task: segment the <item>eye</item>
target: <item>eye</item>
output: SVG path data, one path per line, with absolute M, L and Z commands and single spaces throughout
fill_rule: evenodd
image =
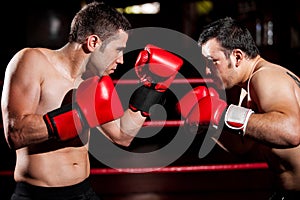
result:
M 121 47 L 123 48 L 117 48 L 117 51 L 118 53 L 123 52 L 125 48 Z

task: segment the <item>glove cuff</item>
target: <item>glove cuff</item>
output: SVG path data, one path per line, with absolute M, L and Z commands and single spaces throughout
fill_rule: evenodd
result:
M 75 109 L 72 108 L 72 104 L 68 104 L 49 112 L 43 116 L 44 121 L 46 125 L 48 132 L 48 139 L 66 140 L 75 137 L 79 132 L 80 134 L 83 128 L 83 125 L 80 118 L 80 112 Z
M 236 130 L 241 130 L 243 131 L 243 135 L 245 135 L 246 127 L 249 119 L 252 113 L 253 115 L 254 111 L 250 109 L 238 106 L 231 104 L 228 108 L 225 115 L 225 124 L 230 128 Z
M 65 113 L 71 110 L 72 108 L 72 104 L 68 104 L 61 107 L 49 112 L 43 116 L 43 119 L 46 125 L 48 132 L 48 138 L 51 139 L 59 139 L 58 129 L 57 128 L 56 123 L 54 118 L 57 116 L 61 115 L 59 114 Z
M 163 92 L 159 92 L 154 89 L 143 85 L 136 89 L 132 95 L 129 101 L 129 108 L 135 112 L 137 111 L 141 111 L 142 115 L 146 117 L 147 117 L 150 115 L 149 111 L 152 106 L 156 104 L 159 104 L 162 100 L 162 98 L 164 94 Z
M 48 114 L 47 114 L 43 116 L 43 119 L 46 125 L 48 133 L 48 139 L 56 139 L 58 135 L 57 134 L 57 128 L 56 130 L 55 124 L 49 116 Z

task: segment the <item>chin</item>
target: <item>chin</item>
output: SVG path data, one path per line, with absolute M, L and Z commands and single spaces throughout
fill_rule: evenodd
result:
M 110 69 L 109 74 L 113 74 L 115 71 L 116 70 L 111 70 Z
M 100 75 L 102 76 L 106 76 L 111 74 L 111 72 L 104 72 Z
M 222 83 L 217 82 L 216 85 L 218 89 L 227 89 L 228 87 L 228 86 Z

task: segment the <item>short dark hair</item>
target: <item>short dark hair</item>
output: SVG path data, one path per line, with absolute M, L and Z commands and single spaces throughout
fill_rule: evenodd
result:
M 259 53 L 259 51 L 248 29 L 236 20 L 229 17 L 224 18 L 220 19 L 213 22 L 204 27 L 204 29 L 199 37 L 198 44 L 201 45 L 205 43 L 209 40 L 215 38 L 219 41 L 221 45 L 225 50 L 229 50 L 230 52 L 234 49 L 240 49 L 246 53 L 246 55 L 252 58 L 256 57 Z
M 84 43 L 87 37 L 93 34 L 98 35 L 101 40 L 103 41 L 108 38 L 115 34 L 120 29 L 126 31 L 131 28 L 131 24 L 123 14 L 119 12 L 114 8 L 102 2 L 95 1 L 86 5 L 78 12 L 77 12 L 72 21 L 69 36 L 69 42 L 73 42 Z

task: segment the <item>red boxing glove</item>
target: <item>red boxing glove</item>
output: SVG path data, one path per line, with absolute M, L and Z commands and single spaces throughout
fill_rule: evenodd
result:
M 121 117 L 124 111 L 118 95 L 115 90 L 112 80 L 109 76 L 105 76 L 101 77 L 96 76 L 88 79 L 82 82 L 79 86 L 75 93 L 75 103 L 66 105 L 59 108 L 44 115 L 43 117 L 48 129 L 49 137 L 53 137 L 57 138 L 61 140 L 65 140 L 73 138 L 77 136 L 82 131 L 83 127 L 93 128 L 97 126 Z
M 176 105 L 176 111 L 180 114 L 185 118 L 186 118 L 189 113 L 190 113 L 195 104 L 197 104 L 199 100 L 206 96 L 214 96 L 218 95 L 217 91 L 213 88 L 212 87 L 208 88 L 205 86 L 199 86 L 194 88 L 186 94 L 180 99 Z
M 166 90 L 170 85 L 183 64 L 183 60 L 182 59 L 167 51 L 153 45 L 148 44 L 143 51 L 140 52 L 136 61 L 135 65 L 135 69 L 136 73 L 140 80 L 144 85 L 149 87 L 154 86 L 154 90 L 155 89 L 162 92 Z
M 221 99 L 217 96 L 206 96 L 199 100 L 198 104 L 195 105 L 192 110 L 188 115 L 186 122 L 187 124 L 197 126 L 208 126 L 210 123 L 213 127 L 217 128 L 222 118 L 223 113 L 227 107 L 227 103 L 223 100 Z
M 81 83 L 77 90 L 76 97 L 76 101 L 80 109 L 90 128 L 93 128 L 97 126 L 113 120 L 121 117 L 124 113 L 123 108 L 118 95 L 116 91 L 112 80 L 110 76 L 104 76 L 100 77 L 97 76 L 90 78 Z
M 253 111 L 250 109 L 239 106 L 233 105 L 232 104 L 227 108 L 227 103 L 223 100 L 219 98 L 219 94 L 218 96 L 216 92 L 214 96 L 208 95 L 199 100 L 197 104 L 193 108 L 191 112 L 189 113 L 187 118 L 185 122 L 188 126 L 195 127 L 201 126 L 206 127 L 210 125 L 217 129 L 221 123 L 225 123 L 227 127 L 234 130 L 238 130 L 237 133 L 244 135 L 247 123 Z
M 149 110 L 152 105 L 159 103 L 162 97 L 164 92 L 168 89 L 170 85 L 175 78 L 178 72 L 183 64 L 183 60 L 171 53 L 158 47 L 148 44 L 139 54 L 135 64 L 135 70 L 138 77 L 143 84 L 143 86 L 139 87 L 133 94 L 130 99 L 129 106 L 133 111 L 140 111 L 145 116 L 149 116 Z

